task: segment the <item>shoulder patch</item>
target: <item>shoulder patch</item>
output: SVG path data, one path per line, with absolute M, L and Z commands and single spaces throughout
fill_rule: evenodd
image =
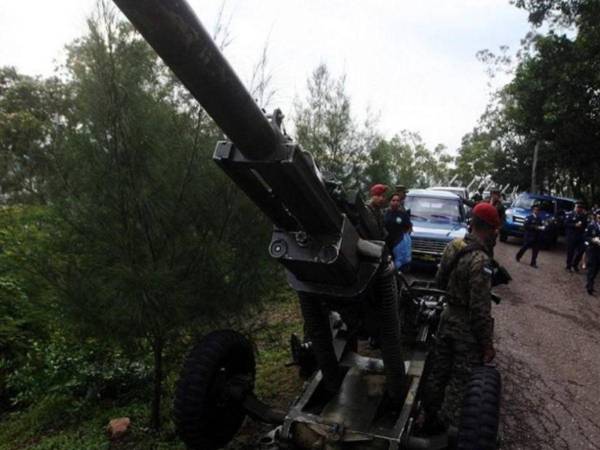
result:
M 456 249 L 456 250 L 460 250 L 465 247 L 467 245 L 463 238 L 457 238 L 452 241 L 452 247 Z

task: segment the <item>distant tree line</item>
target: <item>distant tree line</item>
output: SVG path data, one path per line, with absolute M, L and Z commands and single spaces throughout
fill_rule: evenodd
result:
M 470 166 L 476 171 L 487 171 L 498 183 L 509 183 L 522 189 L 530 189 L 534 150 L 538 147 L 537 181 L 538 189 L 569 195 L 596 202 L 600 199 L 600 65 L 600 3 L 594 0 L 514 0 L 515 5 L 527 10 L 532 27 L 546 26 L 546 32 L 533 31 L 524 38 L 522 47 L 518 53 L 513 79 L 505 86 L 495 93 L 478 126 L 463 138 L 456 166 L 462 173 Z M 506 62 L 505 55 L 482 51 L 481 56 L 485 62 L 502 67 Z

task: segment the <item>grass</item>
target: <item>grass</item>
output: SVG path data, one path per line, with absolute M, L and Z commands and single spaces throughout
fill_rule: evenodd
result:
M 66 396 L 48 395 L 27 410 L 4 416 L 0 422 L 0 450 L 185 450 L 184 446 L 176 437 L 170 416 L 171 398 L 163 399 L 165 417 L 163 430 L 159 435 L 146 427 L 149 419 L 149 398 L 139 399 L 120 405 L 113 402 L 95 404 L 78 401 Z M 297 300 L 292 295 L 270 305 L 267 310 L 266 326 L 257 331 L 254 337 L 257 351 L 257 371 L 255 391 L 259 398 L 281 408 L 286 408 L 299 392 L 302 385 L 295 367 L 284 367 L 290 361 L 289 342 L 290 333 L 302 333 L 302 324 Z M 228 449 L 253 448 L 252 443 L 258 434 L 266 430 L 262 425 L 248 420 Z M 118 443 L 109 443 L 105 429 L 110 419 L 127 416 L 132 421 L 131 432 Z
M 302 384 L 298 376 L 296 367 L 285 367 L 286 363 L 291 362 L 291 356 L 289 350 L 289 340 L 292 333 L 302 335 L 302 323 L 298 303 L 295 299 L 278 304 L 276 309 L 271 312 L 268 326 L 256 335 L 255 340 L 258 349 L 257 356 L 257 375 L 255 392 L 259 397 L 266 401 L 272 402 L 278 406 L 284 407 L 291 401 Z

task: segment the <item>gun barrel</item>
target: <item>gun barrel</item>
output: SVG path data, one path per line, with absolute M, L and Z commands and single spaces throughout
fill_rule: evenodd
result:
M 325 182 L 312 156 L 280 131 L 277 123 L 272 123 L 259 108 L 185 0 L 113 0 L 131 22 L 229 138 L 217 144 L 213 159 L 265 214 L 275 226 L 269 252 L 287 268 L 290 282 L 296 290 L 340 297 L 352 297 L 362 293 L 375 274 L 380 262 L 366 257 L 357 251 L 359 238 L 376 239 L 380 236 L 376 222 L 360 199 L 350 202 L 338 193 L 333 196 Z M 345 215 L 340 209 L 340 204 L 344 207 Z
M 235 144 L 245 157 L 252 160 L 264 158 L 274 153 L 283 139 L 279 132 L 275 130 L 237 76 L 185 0 L 114 0 L 117 5 L 167 65 L 171 69 L 224 132 Z

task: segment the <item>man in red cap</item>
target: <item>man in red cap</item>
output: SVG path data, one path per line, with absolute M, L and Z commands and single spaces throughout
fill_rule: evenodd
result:
M 474 207 L 472 212 L 471 231 L 462 239 L 456 239 L 446 246 L 436 277 L 437 285 L 448 292 L 448 305 L 441 317 L 438 338 L 432 357 L 431 370 L 426 382 L 423 405 L 426 419 L 424 431 L 435 432 L 450 425 L 458 426 L 465 388 L 469 381 L 473 368 L 492 361 L 496 355 L 493 343 L 493 319 L 491 315 L 491 293 L 493 269 L 492 262 L 492 253 L 501 223 L 497 209 L 489 203 L 481 202 Z
M 370 189 L 370 199 L 366 206 L 368 207 L 372 214 L 374 221 L 375 221 L 373 233 L 375 233 L 372 239 L 381 240 L 385 240 L 387 233 L 384 224 L 384 218 L 383 209 L 386 205 L 387 202 L 385 194 L 388 189 L 387 185 L 379 184 L 375 184 Z

